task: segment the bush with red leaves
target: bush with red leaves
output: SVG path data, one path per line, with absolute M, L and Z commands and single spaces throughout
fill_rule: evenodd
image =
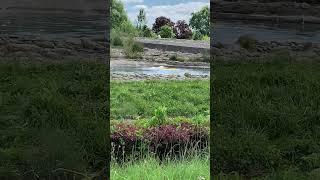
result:
M 176 157 L 180 155 L 187 150 L 195 147 L 199 150 L 202 150 L 207 147 L 209 139 L 209 134 L 207 129 L 201 126 L 193 125 L 189 123 L 182 123 L 178 125 L 161 125 L 153 127 L 146 129 L 140 128 L 132 124 L 126 123 L 121 123 L 114 126 L 111 135 L 111 141 L 113 145 L 115 157 L 119 163 L 123 162 L 127 156 L 136 152 L 146 151 L 145 146 L 146 145 L 150 151 L 158 156 L 161 160 L 167 156 Z
M 152 29 L 155 33 L 159 33 L 161 29 L 161 27 L 165 26 L 166 25 L 173 28 L 174 26 L 174 24 L 170 19 L 163 16 L 159 16 L 161 17 L 156 18 L 154 25 L 153 23 L 153 27 Z
M 173 30 L 177 39 L 191 39 L 192 37 L 192 30 L 190 29 L 188 24 L 183 20 L 179 20 L 175 25 Z
M 141 146 L 142 140 L 141 132 L 142 134 L 143 129 L 137 127 L 132 124 L 126 123 L 119 123 L 114 126 L 112 131 L 111 134 L 111 142 L 113 147 L 114 155 L 116 159 L 119 163 L 121 163 L 126 160 L 128 155 L 132 154 L 133 151 L 139 151 L 139 150 Z

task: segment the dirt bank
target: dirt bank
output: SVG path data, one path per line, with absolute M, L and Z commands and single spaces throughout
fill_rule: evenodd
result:
M 272 54 L 279 53 L 284 53 L 288 54 L 292 56 L 306 58 L 318 58 L 320 55 L 320 44 L 308 43 L 285 42 L 274 42 L 276 41 L 266 42 L 258 41 L 254 43 L 253 42 L 250 48 L 245 48 L 238 43 L 232 44 L 216 44 L 212 45 L 211 52 L 211 57 L 216 58 L 251 58 L 267 56 Z
M 214 0 L 211 7 L 212 9 L 214 19 L 218 20 L 219 19 L 249 20 L 263 20 L 279 22 L 287 22 L 310 23 L 320 23 L 320 3 L 311 3 L 311 4 L 304 2 L 300 3 L 287 1 L 275 1 L 277 2 L 269 1 L 232 1 L 218 0 Z
M 74 57 L 90 59 L 106 59 L 106 56 L 108 44 L 103 40 L 85 39 L 87 38 L 77 39 L 53 40 L 41 38 L 29 38 L 10 36 L 0 36 L 0 57 L 21 57 L 32 58 L 36 60 L 47 59 L 56 60 L 60 60 L 70 56 Z

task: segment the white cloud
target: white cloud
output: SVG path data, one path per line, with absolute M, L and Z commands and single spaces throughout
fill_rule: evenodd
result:
M 137 10 L 142 9 L 147 9 L 149 7 L 145 5 L 136 5 L 135 4 L 134 9 L 139 9 Z
M 124 3 L 142 3 L 145 1 L 143 0 L 120 0 Z
M 209 7 L 210 3 L 208 2 L 209 3 L 201 2 L 189 2 L 187 3 L 183 3 L 172 5 L 168 5 L 150 6 L 150 7 L 143 5 L 135 5 L 133 9 L 128 11 L 128 15 L 131 21 L 135 22 L 138 13 L 138 9 L 143 7 L 146 11 L 147 18 L 148 22 L 148 26 L 152 26 L 156 18 L 160 16 L 164 16 L 171 19 L 171 21 L 175 22 L 179 20 L 184 20 L 188 23 L 191 17 L 191 13 L 199 10 L 205 6 L 208 5 Z

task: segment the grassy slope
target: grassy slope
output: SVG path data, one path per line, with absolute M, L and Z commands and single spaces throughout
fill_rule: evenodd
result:
M 270 57 L 269 62 L 217 63 L 214 66 L 214 78 L 213 85 L 215 121 L 213 124 L 212 153 L 214 157 L 212 162 L 215 167 L 215 173 L 223 172 L 227 173 L 234 171 L 244 175 L 253 176 L 262 176 L 270 173 L 274 170 L 280 174 L 275 174 L 273 179 L 284 177 L 294 177 L 296 173 L 308 177 L 308 173 L 319 170 L 320 166 L 320 123 L 319 119 L 320 85 L 320 63 L 316 61 L 293 61 L 284 56 Z

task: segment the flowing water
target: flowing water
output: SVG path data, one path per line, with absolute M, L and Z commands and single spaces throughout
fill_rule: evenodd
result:
M 241 35 L 248 34 L 253 36 L 257 39 L 263 41 L 274 41 L 283 42 L 288 41 L 303 42 L 307 42 L 320 43 L 320 24 L 307 24 L 301 25 L 303 24 L 285 23 L 278 23 L 280 24 L 270 22 L 258 21 L 216 21 L 214 25 L 212 33 L 214 42 L 229 43 L 234 43 Z
M 166 76 L 170 75 L 183 76 L 187 73 L 187 74 L 199 76 L 208 76 L 210 72 L 211 71 L 207 68 L 180 68 L 176 67 L 160 66 L 153 66 L 149 67 L 143 66 L 136 66 L 132 67 L 124 66 L 118 66 L 111 68 L 111 72 L 119 74 L 135 74 L 154 75 L 162 75 Z

